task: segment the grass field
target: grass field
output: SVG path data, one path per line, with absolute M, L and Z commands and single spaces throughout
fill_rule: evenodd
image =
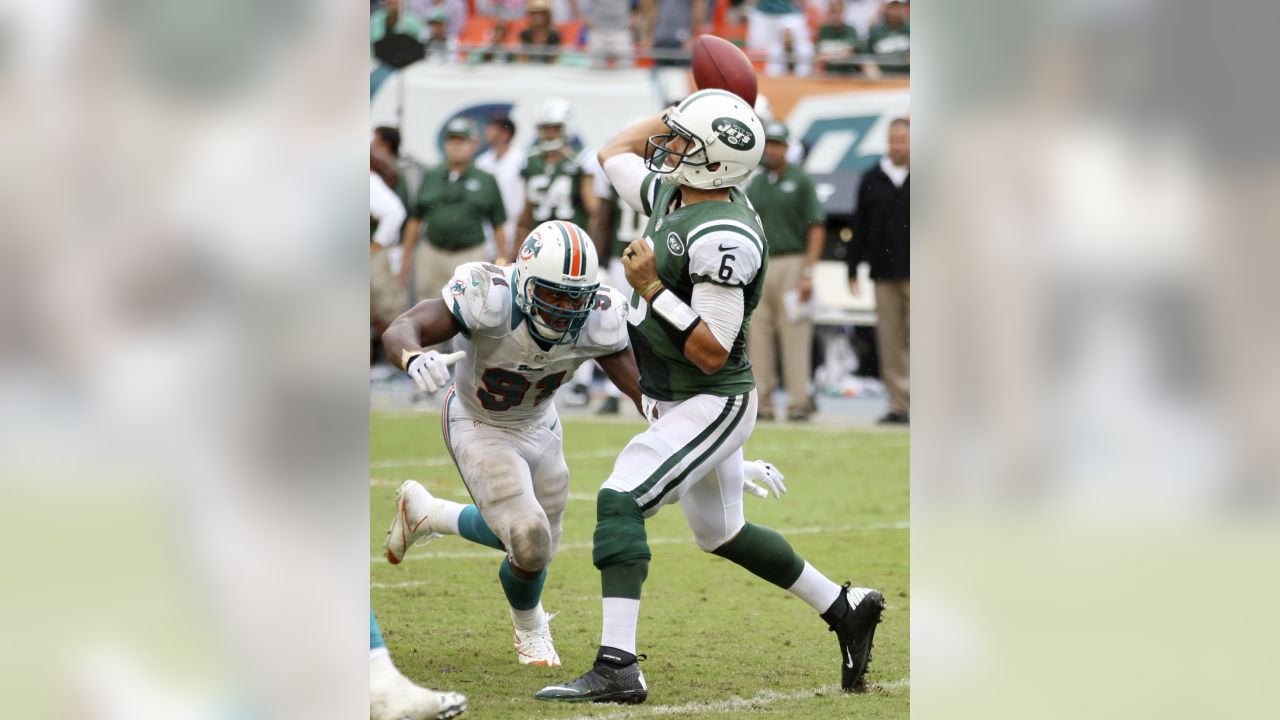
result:
M 563 541 L 544 588 L 543 605 L 559 615 L 551 624 L 563 668 L 521 668 L 515 659 L 505 599 L 496 576 L 501 553 L 450 536 L 413 550 L 399 567 L 383 559 L 384 534 L 394 513 L 395 490 L 404 479 L 417 479 L 437 495 L 468 503 L 465 490 L 443 446 L 438 414 L 376 413 L 371 418 L 371 600 L 395 662 L 406 675 L 425 686 L 467 693 L 474 718 L 681 717 L 712 718 L 907 718 L 909 714 L 909 434 L 901 431 L 827 429 L 760 424 L 746 447 L 747 459 L 768 459 L 785 472 L 789 493 L 780 499 L 746 498 L 747 519 L 783 531 L 799 553 L 833 579 L 882 589 L 889 604 L 877 633 L 868 694 L 846 695 L 839 691 L 839 652 L 834 636 L 806 604 L 727 561 L 698 550 L 679 510 L 670 506 L 646 523 L 653 556 L 642 600 L 638 641 L 650 695 L 641 706 L 548 703 L 532 700 L 533 693 L 547 684 L 571 679 L 590 667 L 600 636 L 599 574 L 590 562 L 595 493 L 627 440 L 642 429 L 642 423 L 565 417 L 565 450 L 572 477 Z

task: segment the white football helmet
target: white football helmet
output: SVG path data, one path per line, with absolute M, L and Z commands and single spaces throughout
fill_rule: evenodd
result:
M 518 251 L 513 279 L 517 307 L 529 317 L 531 330 L 543 340 L 555 344 L 570 344 L 576 342 L 592 308 L 599 283 L 597 279 L 598 260 L 593 241 L 584 230 L 572 222 L 553 220 L 538 225 L 525 239 Z
M 747 179 L 760 162 L 764 146 L 764 128 L 754 109 L 738 96 L 723 90 L 709 89 L 694 93 L 665 115 L 664 120 L 672 133 L 650 136 L 645 155 L 646 164 L 649 170 L 660 174 L 664 181 L 700 189 L 711 189 L 738 185 Z M 676 152 L 669 145 L 677 137 L 683 138 L 687 145 L 683 152 Z
M 566 143 L 567 125 L 571 115 L 571 106 L 568 100 L 560 97 L 550 97 L 545 99 L 538 109 L 535 122 L 539 131 L 538 148 L 544 152 L 553 152 L 563 149 Z M 542 139 L 541 134 L 541 129 L 546 126 L 559 126 L 561 129 L 558 137 L 553 139 Z

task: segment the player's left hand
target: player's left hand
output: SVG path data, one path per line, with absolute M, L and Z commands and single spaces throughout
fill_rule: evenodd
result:
M 658 279 L 656 267 L 656 257 L 651 246 L 643 237 L 630 243 L 623 255 L 622 260 L 626 279 L 631 286 L 638 291 Z
M 743 462 L 744 492 L 766 499 L 771 492 L 776 497 L 780 498 L 783 493 L 787 492 L 783 475 L 776 467 L 769 463 L 761 460 Z M 755 481 L 761 481 L 758 485 Z

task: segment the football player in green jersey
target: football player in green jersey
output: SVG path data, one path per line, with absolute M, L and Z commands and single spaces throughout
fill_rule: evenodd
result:
M 637 663 L 636 630 L 641 592 L 651 558 L 644 521 L 668 504 L 679 503 L 700 549 L 731 561 L 798 596 L 817 611 L 838 638 L 844 690 L 862 689 L 875 629 L 885 604 L 880 591 L 836 584 L 799 557 L 781 534 L 745 521 L 740 487 L 743 447 L 756 421 L 757 397 L 745 346 L 751 314 L 760 297 L 767 265 L 766 238 L 759 219 L 739 187 L 760 162 L 765 138 L 762 124 L 750 105 L 728 91 L 708 89 L 695 93 L 663 115 L 627 128 L 601 150 L 598 157 L 613 186 L 636 210 L 650 216 L 644 237 L 630 244 L 622 261 L 632 291 L 627 322 L 639 369 L 644 413 L 651 426 L 625 446 L 598 495 L 592 559 L 602 577 L 603 632 L 594 667 L 574 681 L 541 689 L 535 697 L 546 700 L 639 703 L 649 691 Z
M 584 228 L 591 227 L 590 219 L 595 215 L 597 200 L 592 185 L 592 179 L 572 155 L 573 151 L 568 142 L 569 102 L 562 98 L 548 98 L 539 107 L 536 118 L 538 137 L 536 149 L 527 159 L 521 173 L 525 181 L 526 202 L 517 225 L 517 237 L 526 237 L 528 232 L 541 223 L 556 220 L 568 221 Z

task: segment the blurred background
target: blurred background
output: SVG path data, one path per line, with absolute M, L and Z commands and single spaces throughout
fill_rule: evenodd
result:
M 764 302 L 774 304 L 777 328 L 760 312 L 752 330 L 772 335 L 770 357 L 753 348 L 753 363 L 777 380 L 757 379 L 766 395 L 776 388 L 780 418 L 867 425 L 896 410 L 906 419 L 907 398 L 891 399 L 881 378 L 876 279 L 906 281 L 910 262 L 907 245 L 909 186 L 898 184 L 900 241 L 895 268 L 869 261 L 879 245 L 855 239 L 861 178 L 886 158 L 891 122 L 910 117 L 910 3 L 875 0 L 745 3 L 726 0 L 582 0 L 489 2 L 390 0 L 371 3 L 371 166 L 378 180 L 397 193 L 407 217 L 397 240 L 383 247 L 372 242 L 371 325 L 374 339 L 398 312 L 424 298 L 438 296 L 440 283 L 421 255 L 439 243 L 419 197 L 423 176 L 444 167 L 450 124 L 463 119 L 473 131 L 467 153 L 475 167 L 495 176 L 503 194 L 506 242 L 518 244 L 530 227 L 553 216 L 587 227 L 601 249 L 602 280 L 630 291 L 615 258 L 645 223 L 614 196 L 594 157 L 596 150 L 630 122 L 659 113 L 696 90 L 690 70 L 693 40 L 706 32 L 729 40 L 744 50 L 759 75 L 758 115 L 784 127 L 787 171 L 762 166 L 756 176 L 778 175 L 749 193 L 764 217 L 819 210 L 791 227 L 767 227 L 781 252 L 772 263 L 801 262 L 812 226 L 818 246 L 811 295 L 787 313 L 782 297 L 799 279 L 799 271 Z M 382 358 L 374 342 L 372 376 L 375 407 L 430 409 L 439 400 L 416 392 L 411 382 Z M 567 411 L 619 412 L 615 391 L 589 367 L 559 394 Z M 529 157 L 540 152 L 541 127 L 554 126 L 568 147 L 560 156 L 575 169 L 527 171 Z M 575 186 L 554 214 L 549 208 L 558 178 Z M 488 244 L 474 259 L 497 260 L 490 221 L 483 222 Z M 907 330 L 899 323 L 891 328 L 902 346 L 895 358 L 905 358 Z M 529 201 L 537 206 L 530 226 L 517 222 Z M 872 207 L 862 217 L 889 222 L 883 210 Z M 559 117 L 543 117 L 548 100 L 559 104 Z M 799 325 L 802 332 L 783 334 L 782 325 Z M 786 188 L 769 197 L 763 186 Z M 463 261 L 452 254 L 444 265 Z
M 7 584 L 0 603 L 0 713 L 7 717 L 358 717 L 366 698 L 368 333 L 366 257 L 350 241 L 367 220 L 360 175 L 381 84 L 365 7 L 336 1 L 241 3 L 59 0 L 0 8 L 3 175 L 0 199 L 0 529 Z M 912 238 L 917 279 L 913 483 L 913 711 L 920 717 L 1267 717 L 1277 641 L 1277 376 L 1275 199 L 1279 188 L 1274 92 L 1276 5 L 1262 2 L 912 2 L 912 136 L 921 177 Z M 890 80 L 891 61 L 872 47 L 853 45 L 854 82 Z M 449 53 L 465 68 L 475 54 L 458 32 Z M 583 54 L 561 36 L 554 68 Z M 817 39 L 808 78 L 827 72 Z M 633 63 L 643 70 L 648 48 L 638 40 Z M 433 163 L 428 137 L 415 160 Z

